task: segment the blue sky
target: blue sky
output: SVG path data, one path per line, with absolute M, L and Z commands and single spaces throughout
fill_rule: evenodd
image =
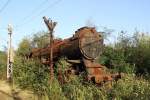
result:
M 124 30 L 130 33 L 132 33 L 136 27 L 139 31 L 146 32 L 150 32 L 150 19 L 149 21 L 150 15 L 150 0 L 10 0 L 9 4 L 8 4 L 2 12 L 0 12 L 0 49 L 2 49 L 4 45 L 7 45 L 7 38 L 8 36 L 7 31 L 7 27 L 10 22 L 14 27 L 13 38 L 13 45 L 16 49 L 19 43 L 23 37 L 31 36 L 32 34 L 42 30 L 47 31 L 47 29 L 43 21 L 42 17 L 45 16 L 49 17 L 53 20 L 58 22 L 58 24 L 55 29 L 55 37 L 59 37 L 63 38 L 71 36 L 72 36 L 73 32 L 79 28 L 84 26 L 88 20 L 89 20 L 97 26 L 98 26 L 99 31 L 102 31 L 104 26 L 105 27 L 115 30 L 112 34 L 112 38 L 117 36 L 117 33 L 122 30 Z M 0 10 L 3 6 L 7 1 L 8 0 L 0 0 Z

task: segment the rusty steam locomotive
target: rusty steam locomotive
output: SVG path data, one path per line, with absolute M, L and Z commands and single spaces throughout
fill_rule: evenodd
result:
M 79 29 L 78 29 L 72 37 L 67 39 L 62 40 L 54 39 L 52 47 L 53 51 L 53 60 L 55 64 L 61 57 L 65 57 L 67 58 L 66 61 L 72 65 L 67 69 L 66 70 L 67 72 L 71 74 L 75 74 L 78 75 L 83 72 L 86 72 L 86 79 L 90 81 L 91 80 L 96 83 L 107 82 L 105 81 L 110 81 L 118 77 L 119 75 L 106 74 L 106 73 L 104 70 L 104 66 L 100 65 L 100 64 L 95 62 L 100 56 L 102 52 L 103 44 L 103 38 L 101 33 L 96 31 L 97 30 L 93 27 L 83 27 Z M 44 48 L 37 49 L 33 49 L 30 55 L 30 57 L 36 57 L 40 58 L 42 63 L 45 64 L 49 64 L 50 46 L 50 44 L 48 47 Z

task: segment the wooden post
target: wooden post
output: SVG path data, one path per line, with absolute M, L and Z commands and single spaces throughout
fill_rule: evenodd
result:
M 49 60 L 50 66 L 50 81 L 52 81 L 54 77 L 54 73 L 53 62 L 53 37 L 54 29 L 57 23 L 52 21 L 52 20 L 47 19 L 45 16 L 43 18 L 46 25 L 48 27 L 50 40 L 50 56 Z

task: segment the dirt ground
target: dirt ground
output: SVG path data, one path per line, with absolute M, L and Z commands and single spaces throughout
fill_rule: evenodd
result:
M 17 89 L 19 88 L 13 88 L 12 90 L 12 86 L 9 85 L 8 82 L 4 81 L 0 81 L 0 100 L 38 100 L 36 95 L 33 94 L 33 92 L 25 90 Z

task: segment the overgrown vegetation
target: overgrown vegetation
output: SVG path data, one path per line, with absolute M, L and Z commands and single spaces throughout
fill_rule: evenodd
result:
M 150 36 L 147 34 L 136 32 L 132 35 L 134 36 L 127 36 L 127 34 L 123 32 L 121 32 L 119 37 L 118 38 L 118 42 L 113 45 L 109 45 L 105 47 L 103 55 L 101 60 L 103 64 L 109 68 L 114 69 L 121 72 L 130 73 L 136 73 L 136 75 L 140 74 L 145 75 L 150 74 L 150 66 L 149 68 L 150 62 L 150 51 L 149 53 L 150 47 Z
M 21 88 L 30 90 L 39 95 L 39 100 L 66 100 L 122 100 L 149 100 L 150 94 L 150 83 L 149 79 L 150 69 L 150 36 L 147 34 L 136 32 L 132 36 L 128 36 L 125 32 L 121 31 L 117 42 L 112 45 L 105 45 L 103 54 L 100 58 L 100 63 L 106 66 L 110 71 L 115 72 L 123 72 L 124 76 L 119 81 L 115 82 L 107 83 L 100 87 L 96 86 L 95 84 L 89 83 L 84 83 L 82 77 L 71 76 L 71 80 L 68 83 L 62 84 L 59 83 L 56 77 L 52 83 L 49 82 L 49 67 L 43 65 L 36 59 L 29 59 L 25 56 L 28 55 L 32 48 L 40 48 L 46 46 L 48 42 L 47 33 L 38 33 L 41 35 L 34 35 L 31 39 L 26 38 L 22 40 L 16 53 L 14 65 L 14 76 L 15 84 Z M 5 61 L 1 60 L 0 64 L 0 68 L 1 72 L 0 75 L 4 75 L 4 71 Z M 62 68 L 66 68 L 66 64 L 62 59 L 59 64 Z M 0 53 L 1 57 L 6 59 L 6 55 L 4 53 Z M 57 66 L 55 71 L 58 71 Z M 57 72 L 56 75 L 57 76 Z
M 6 79 L 6 68 L 7 60 L 7 56 L 5 52 L 1 52 L 0 50 L 0 59 L 1 57 L 0 62 L 0 79 Z

